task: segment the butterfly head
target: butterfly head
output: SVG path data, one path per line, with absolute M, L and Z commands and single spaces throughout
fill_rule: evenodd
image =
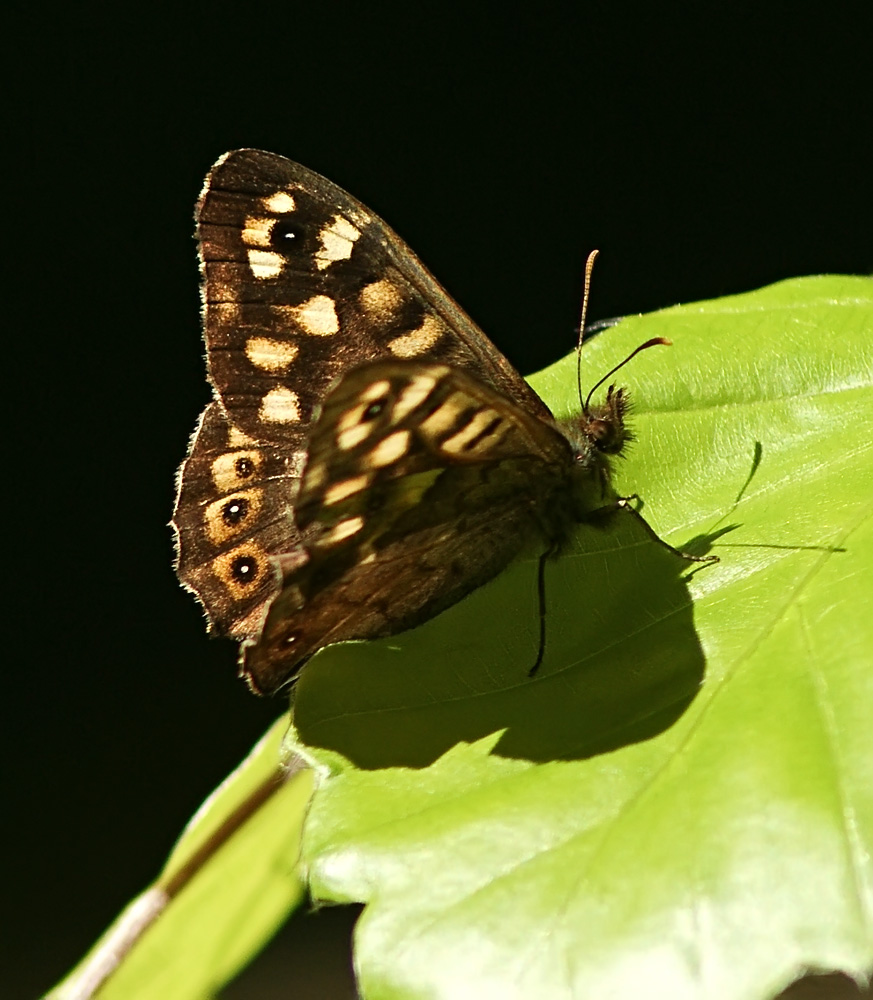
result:
M 598 491 L 610 480 L 612 471 L 611 459 L 622 453 L 628 443 L 633 440 L 633 434 L 624 422 L 630 407 L 630 401 L 627 390 L 611 385 L 603 402 L 597 405 L 587 406 L 580 415 L 560 421 L 560 429 L 569 443 L 574 456 L 578 475 L 576 481 L 583 508 L 588 503 L 591 484 L 596 482 Z
M 584 465 L 592 465 L 592 457 L 616 455 L 621 453 L 627 443 L 633 439 L 633 435 L 623 422 L 630 407 L 630 401 L 626 390 L 613 384 L 608 387 L 605 403 L 591 406 L 591 399 L 595 391 L 638 353 L 653 346 L 670 344 L 667 338 L 652 338 L 640 345 L 595 384 L 583 400 L 580 392 L 582 414 L 574 433 L 568 435 L 575 450 L 577 461 Z
M 628 441 L 633 439 L 630 430 L 625 426 L 624 419 L 630 404 L 627 392 L 622 388 L 611 385 L 608 390 L 605 402 L 601 405 L 588 408 L 582 414 L 581 429 L 586 439 L 598 452 L 608 455 L 620 454 Z

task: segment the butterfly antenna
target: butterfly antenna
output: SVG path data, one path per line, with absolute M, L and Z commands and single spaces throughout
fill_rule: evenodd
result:
M 653 338 L 640 345 L 598 381 L 590 390 L 582 406 L 582 411 L 587 417 L 589 413 L 589 403 L 594 392 L 616 372 L 626 364 L 636 355 L 642 351 L 651 347 L 659 345 L 671 346 L 672 342 L 666 338 L 660 337 Z
M 577 389 L 579 400 L 582 405 L 583 412 L 587 412 L 587 402 L 583 402 L 581 376 L 582 353 L 581 349 L 585 334 L 585 324 L 590 291 L 591 277 L 595 261 L 600 251 L 595 249 L 589 253 L 585 267 L 584 286 L 578 339 L 576 351 L 577 355 Z

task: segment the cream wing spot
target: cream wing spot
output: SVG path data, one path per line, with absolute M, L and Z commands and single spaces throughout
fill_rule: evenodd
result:
M 360 394 L 360 398 L 364 401 L 368 403 L 375 401 L 389 393 L 391 389 L 391 384 L 387 379 L 383 379 L 373 383 L 369 386 Z
M 237 448 L 257 445 L 257 441 L 246 434 L 235 426 L 231 425 L 228 430 L 228 445 L 233 448 Z
M 431 376 L 421 375 L 408 384 L 399 394 L 394 404 L 392 412 L 392 418 L 394 422 L 399 422 L 426 400 L 437 384 L 437 379 Z
M 471 401 L 468 396 L 460 392 L 454 392 L 431 414 L 419 425 L 419 431 L 426 437 L 436 437 L 449 431 L 453 430 L 460 414 L 470 406 Z
M 354 243 L 361 235 L 359 230 L 347 219 L 341 216 L 336 216 L 330 229 L 339 237 Z
M 258 444 L 255 440 L 236 427 L 232 426 L 228 432 L 228 446 L 235 448 L 244 447 Z
M 349 259 L 354 248 L 354 244 L 362 233 L 348 220 L 341 216 L 336 216 L 321 231 L 319 235 L 321 247 L 314 255 L 316 266 L 319 270 L 323 270 L 337 261 Z
M 323 486 L 327 479 L 328 474 L 326 466 L 322 464 L 316 464 L 305 469 L 305 488 L 308 490 L 318 490 Z
M 390 279 L 381 279 L 364 286 L 360 293 L 360 299 L 361 305 L 365 312 L 377 318 L 388 319 L 403 305 L 404 299 L 402 291 Z
M 364 402 L 342 413 L 337 420 L 337 430 L 340 434 L 343 432 L 360 425 L 363 414 L 369 404 Z
M 442 336 L 445 330 L 444 326 L 438 318 L 432 315 L 426 315 L 419 326 L 415 329 L 395 338 L 388 343 L 388 347 L 392 354 L 398 357 L 414 357 L 423 353 L 433 347 Z
M 275 220 L 271 218 L 257 217 L 251 216 L 246 218 L 242 236 L 244 243 L 251 247 L 269 247 L 271 234 Z
M 440 443 L 441 450 L 454 455 L 465 453 L 472 456 L 494 445 L 494 435 L 499 432 L 502 438 L 506 428 L 500 429 L 504 421 L 494 409 L 487 408 L 479 411 L 460 431 Z
M 364 461 L 371 467 L 381 468 L 396 462 L 408 451 L 411 437 L 410 432 L 406 430 L 400 430 L 389 435 L 382 440 L 364 457 Z
M 292 194 L 287 191 L 279 191 L 263 199 L 262 203 L 267 210 L 279 214 L 287 214 L 296 210 L 296 203 Z
M 370 425 L 363 423 L 358 423 L 355 425 L 339 432 L 337 436 L 337 445 L 340 450 L 348 450 L 360 444 L 370 436 L 374 428 Z
M 251 249 L 247 252 L 249 267 L 255 277 L 260 280 L 272 278 L 281 274 L 284 267 L 285 261 L 281 254 L 268 251 Z
M 300 420 L 299 398 L 296 393 L 284 386 L 279 386 L 270 390 L 262 399 L 259 411 L 260 418 L 270 422 L 281 423 L 294 423 Z
M 336 504 L 349 497 L 366 489 L 372 480 L 370 475 L 364 474 L 335 484 L 325 491 L 323 503 L 327 506 Z
M 245 351 L 247 358 L 253 365 L 266 371 L 275 372 L 285 369 L 295 360 L 299 352 L 299 348 L 296 344 L 264 337 L 252 337 L 246 342 Z
M 334 545 L 352 536 L 361 530 L 364 525 L 364 518 L 360 516 L 357 516 L 341 521 L 328 532 L 319 539 L 316 544 L 320 547 L 326 547 Z
M 293 314 L 296 321 L 305 333 L 314 336 L 328 336 L 336 334 L 340 328 L 334 300 L 325 295 L 317 295 L 298 306 L 293 307 Z

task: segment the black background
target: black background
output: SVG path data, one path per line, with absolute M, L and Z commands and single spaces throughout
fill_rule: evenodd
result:
M 385 217 L 519 368 L 534 371 L 572 348 L 585 254 L 600 247 L 590 318 L 614 316 L 751 289 L 783 278 L 819 272 L 869 273 L 873 265 L 870 4 L 587 4 L 524 9 L 279 3 L 179 7 L 67 6 L 61 15 L 30 5 L 10 46 L 13 134 L 5 136 L 8 300 L 4 341 L 7 454 L 4 505 L 11 599 L 5 658 L 6 855 L 0 993 L 33 998 L 67 970 L 131 896 L 153 879 L 179 830 L 202 799 L 241 758 L 282 705 L 256 700 L 235 677 L 233 647 L 207 641 L 197 605 L 174 583 L 169 529 L 174 472 L 208 391 L 204 378 L 191 214 L 204 174 L 218 154 L 241 145 L 284 153 L 330 177 Z M 344 996 L 349 913 L 302 916 L 228 997 Z

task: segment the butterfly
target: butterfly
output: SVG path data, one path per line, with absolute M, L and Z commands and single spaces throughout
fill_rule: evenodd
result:
M 200 418 L 179 475 L 174 517 L 178 577 L 204 606 L 212 633 L 242 640 L 241 674 L 256 693 L 272 694 L 288 686 L 314 651 L 334 642 L 394 635 L 435 616 L 499 573 L 532 541 L 541 544 L 544 558 L 560 551 L 576 524 L 609 506 L 610 462 L 627 444 L 627 392 L 610 385 L 604 402 L 571 420 L 555 421 L 547 406 L 381 219 L 326 178 L 276 154 L 246 148 L 225 154 L 209 171 L 196 211 L 208 369 L 215 396 Z

